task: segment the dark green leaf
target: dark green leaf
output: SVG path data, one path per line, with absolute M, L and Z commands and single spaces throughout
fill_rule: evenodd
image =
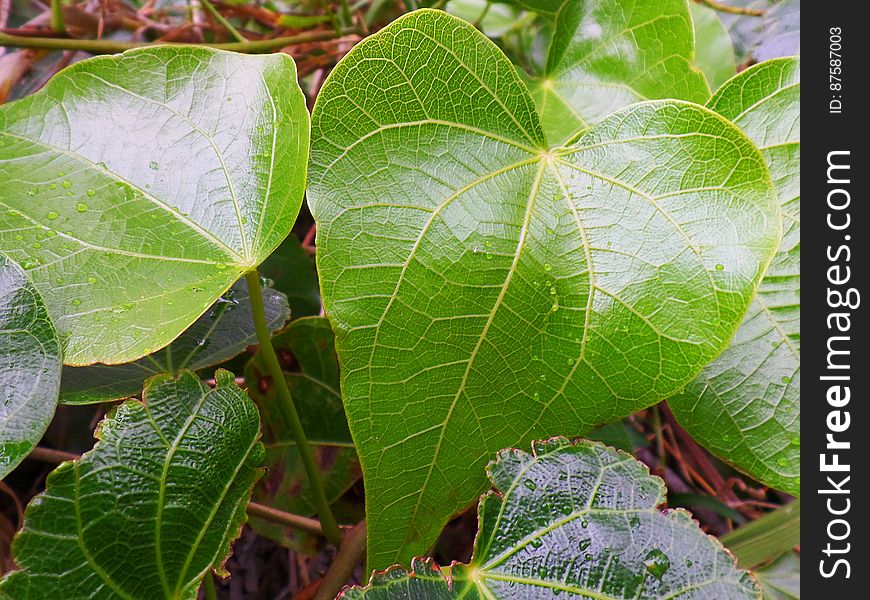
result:
M 39 93 L 0 107 L 0 208 L 5 212 L 0 230 L 0 248 L 29 272 L 61 334 L 66 364 L 126 363 L 167 345 L 191 324 L 245 272 L 259 263 L 279 245 L 291 228 L 300 207 L 306 174 L 309 126 L 304 97 L 297 84 L 294 63 L 288 55 L 247 56 L 199 47 L 156 47 L 78 62 L 55 76 Z
M 57 403 L 61 364 L 61 351 L 57 333 L 48 315 L 42 298 L 18 266 L 0 254 L 0 479 L 6 476 L 37 444 L 46 430 L 54 414 Z
M 748 573 L 737 570 L 731 557 L 714 538 L 705 535 L 686 511 L 661 512 L 655 507 L 664 501 L 664 482 L 649 475 L 647 467 L 625 454 L 592 442 L 571 443 L 561 438 L 533 444 L 533 455 L 517 450 L 503 450 L 487 470 L 495 490 L 482 497 L 479 509 L 479 529 L 470 565 L 454 565 L 444 574 L 431 562 L 416 560 L 412 565 L 413 575 L 399 568 L 374 575 L 367 588 L 353 588 L 343 593 L 344 600 L 441 599 L 494 600 L 512 598 L 532 600 L 551 598 L 564 593 L 566 597 L 609 599 L 649 599 L 682 598 L 728 600 L 760 598 L 757 586 Z
M 470 503 L 485 486 L 481 469 L 493 452 L 546 435 L 581 433 L 666 398 L 690 381 L 730 340 L 779 241 L 779 211 L 763 158 L 740 130 L 708 109 L 680 101 L 647 102 L 623 110 L 581 134 L 569 146 L 547 150 L 533 102 L 509 61 L 487 38 L 467 24 L 442 12 L 420 11 L 403 17 L 354 48 L 333 72 L 320 94 L 314 113 L 309 202 L 318 224 L 318 263 L 327 313 L 335 326 L 345 408 L 366 476 L 368 556 L 373 566 L 382 567 L 426 551 L 450 516 Z
M 718 456 L 761 482 L 796 495 L 800 494 L 800 124 L 800 61 L 795 57 L 765 62 L 746 70 L 723 86 L 710 101 L 709 106 L 742 128 L 757 144 L 766 160 L 782 206 L 784 233 L 779 249 L 732 343 L 722 355 L 705 368 L 697 379 L 669 402 L 676 417 L 695 439 Z
M 139 394 L 146 379 L 159 373 L 177 373 L 184 369 L 199 370 L 217 365 L 241 353 L 249 346 L 257 343 L 246 281 L 238 280 L 215 304 L 178 338 L 165 348 L 132 363 L 121 365 L 95 365 L 87 367 L 65 367 L 63 372 L 60 401 L 67 404 L 85 404 L 114 401 Z M 270 287 L 263 287 L 263 297 L 267 322 L 272 332 L 280 330 L 289 318 L 290 314 L 285 296 Z
M 277 250 L 264 261 L 258 270 L 262 276 L 271 279 L 274 288 L 286 295 L 292 317 L 296 318 L 319 315 L 321 309 L 320 292 L 314 264 L 314 257 L 301 246 L 301 242 L 296 236 L 291 234 L 282 243 Z
M 220 371 L 216 390 L 206 388 L 191 371 L 182 373 L 177 380 L 160 375 L 148 381 L 143 400 L 124 403 L 100 425 L 96 447 L 77 461 L 64 463 L 49 475 L 45 490 L 28 505 L 23 531 L 14 540 L 13 553 L 22 570 L 8 574 L 0 584 L 0 595 L 19 600 L 40 600 L 59 597 L 99 599 L 154 600 L 159 598 L 194 600 L 201 577 L 213 570 L 221 573 L 232 540 L 238 535 L 245 518 L 245 508 L 264 453 L 259 440 L 259 420 L 255 406 L 235 384 L 231 373 Z
M 362 475 L 346 421 L 339 391 L 339 369 L 334 347 L 334 335 L 327 319 L 320 317 L 309 317 L 293 321 L 287 330 L 273 339 L 273 345 L 286 371 L 285 375 L 309 441 L 313 447 L 327 496 L 330 501 L 336 500 Z M 254 499 L 258 502 L 295 514 L 313 515 L 316 511 L 304 469 L 291 433 L 283 428 L 281 416 L 274 410 L 278 399 L 259 352 L 248 364 L 244 373 L 250 392 L 260 408 L 266 452 L 267 474 L 255 489 Z M 261 534 L 290 547 L 299 547 L 300 534 L 253 517 L 250 525 Z

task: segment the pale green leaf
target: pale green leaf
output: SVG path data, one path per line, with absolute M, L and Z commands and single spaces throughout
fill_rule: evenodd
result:
M 39 93 L 0 107 L 0 208 L 5 213 L 0 228 L 0 249 L 23 266 L 44 298 L 63 340 L 66 364 L 125 363 L 164 347 L 195 321 L 242 274 L 266 258 L 288 234 L 300 207 L 306 174 L 309 120 L 292 59 L 288 55 L 248 56 L 203 48 L 166 46 L 80 61 L 56 75 Z
M 800 119 L 800 62 L 798 58 L 783 58 L 765 62 L 746 70 L 723 86 L 710 101 L 709 106 L 742 128 L 757 144 L 767 162 L 783 209 L 784 233 L 779 250 L 767 272 L 743 322 L 730 346 L 720 357 L 705 368 L 697 379 L 669 402 L 677 418 L 696 440 L 719 457 L 764 483 L 796 495 L 800 494 Z
M 577 131 L 618 109 L 640 100 L 669 98 L 681 99 L 702 103 L 708 99 L 710 90 L 703 74 L 694 64 L 695 46 L 692 19 L 685 0 L 632 0 L 621 2 L 606 0 L 568 1 L 557 3 L 548 1 L 541 3 L 540 11 L 553 15 L 554 23 L 545 72 L 530 83 L 530 89 L 540 112 L 547 137 L 552 144 L 561 143 Z M 540 2 L 527 0 L 523 4 L 533 9 Z M 557 11 L 549 13 L 557 5 Z
M 726 81 L 736 74 L 736 64 L 733 46 L 730 35 L 719 17 L 719 13 L 708 7 L 695 2 L 689 2 L 694 26 L 696 41 L 696 54 L 695 63 L 703 72 L 712 89 L 717 89 Z
M 46 491 L 35 498 L 26 510 L 24 527 L 13 542 L 13 555 L 21 570 L 8 574 L 0 584 L 0 593 L 16 600 L 40 600 L 59 597 L 116 600 L 194 599 L 202 576 L 214 570 L 223 574 L 222 565 L 245 519 L 245 509 L 263 457 L 257 410 L 227 371 L 219 371 L 217 388 L 209 389 L 189 370 L 176 380 L 160 375 L 148 381 L 143 402 L 130 401 L 122 405 L 102 423 L 97 432 L 99 442 L 81 460 L 64 463 L 48 476 Z
M 121 365 L 96 365 L 85 367 L 65 367 L 62 375 L 60 402 L 67 404 L 86 404 L 115 401 L 139 394 L 146 379 L 159 373 L 177 373 L 184 369 L 199 370 L 218 365 L 243 352 L 249 346 L 257 343 L 247 285 L 244 279 L 238 281 L 203 315 L 169 346 L 134 362 Z M 267 324 L 272 332 L 280 331 L 290 316 L 285 296 L 270 287 L 263 287 L 263 298 Z
M 313 446 L 315 461 L 320 469 L 320 475 L 328 500 L 334 501 L 362 476 L 345 416 L 340 393 L 339 368 L 334 346 L 334 335 L 327 319 L 318 316 L 293 320 L 287 329 L 272 340 L 286 377 L 309 443 Z M 263 424 L 267 474 L 253 491 L 255 501 L 295 514 L 314 515 L 316 511 L 305 471 L 293 437 L 276 409 L 278 399 L 267 368 L 259 352 L 248 363 L 244 373 L 250 393 L 259 406 Z M 259 533 L 290 547 L 298 547 L 299 533 L 253 517 L 250 525 Z
M 761 598 L 757 586 L 749 574 L 736 568 L 732 558 L 715 539 L 704 534 L 686 511 L 679 510 L 662 513 L 656 507 L 664 502 L 664 482 L 650 475 L 646 466 L 624 453 L 588 441 L 572 444 L 563 438 L 533 444 L 533 455 L 517 450 L 503 450 L 487 470 L 495 490 L 482 497 L 478 510 L 479 528 L 470 565 L 456 564 L 443 573 L 431 562 L 416 559 L 412 564 L 413 575 L 398 567 L 374 575 L 367 587 L 349 589 L 340 597 L 345 600 L 442 599 L 491 600 L 510 599 L 543 600 L 557 597 L 607 599 L 687 599 L 732 600 Z
M 43 300 L 20 268 L 0 253 L 0 479 L 6 476 L 38 443 L 53 417 L 58 397 L 61 363 L 61 351 L 57 333 L 48 315 Z
M 325 306 L 335 328 L 344 403 L 365 474 L 369 561 L 379 568 L 426 551 L 451 515 L 471 503 L 485 485 L 481 472 L 487 458 L 500 449 L 552 434 L 579 434 L 673 395 L 728 344 L 780 239 L 779 211 L 764 160 L 750 141 L 731 123 L 703 107 L 679 101 L 644 102 L 615 114 L 578 136 L 569 146 L 547 150 L 533 102 L 510 62 L 486 37 L 466 23 L 438 11 L 418 11 L 400 19 L 354 48 L 333 72 L 319 95 L 313 118 L 312 170 L 308 199 L 318 225 L 318 263 Z

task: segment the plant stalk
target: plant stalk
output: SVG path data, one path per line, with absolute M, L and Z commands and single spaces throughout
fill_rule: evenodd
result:
M 210 571 L 206 573 L 203 582 L 204 584 L 205 600 L 218 600 L 216 585 L 214 580 L 214 576 Z
M 254 516 L 275 523 L 295 529 L 308 532 L 317 535 L 323 535 L 323 531 L 320 523 L 318 520 L 289 513 L 261 504 L 251 501 L 248 505 L 246 511 L 249 516 Z
M 341 546 L 342 536 L 331 510 L 314 460 L 313 452 L 309 444 L 277 356 L 271 342 L 271 335 L 266 321 L 259 275 L 255 269 L 245 274 L 250 296 L 254 323 L 263 358 L 269 370 L 278 398 L 277 408 L 295 440 L 297 449 L 304 465 L 323 532 L 326 539 L 337 547 Z
M 752 568 L 770 562 L 800 544 L 800 498 L 789 503 L 721 537 L 720 541 L 735 555 L 739 568 Z
M 761 9 L 747 8 L 728 5 L 718 1 L 719 0 L 695 0 L 696 3 L 706 6 L 714 10 L 730 14 L 749 16 L 763 16 L 766 12 Z
M 365 519 L 346 532 L 344 542 L 332 563 L 323 578 L 312 600 L 333 600 L 348 581 L 357 565 L 361 563 L 365 555 L 366 543 L 366 523 Z
M 200 0 L 201 3 L 218 22 L 237 42 L 244 43 L 249 42 L 213 5 L 209 0 Z
M 179 45 L 171 42 L 128 42 L 109 40 L 31 37 L 12 35 L 0 32 L 0 46 L 54 50 L 75 50 L 98 54 L 109 54 L 118 53 L 137 48 L 162 45 Z M 317 31 L 269 39 L 239 42 L 195 44 L 194 45 L 245 53 L 267 53 L 287 46 L 334 39 L 340 35 L 347 35 L 359 33 L 356 27 L 339 30 L 338 34 L 334 31 Z M 187 43 L 181 45 L 192 45 Z
M 58 33 L 65 34 L 66 32 L 62 9 L 62 0 L 51 0 L 50 5 L 51 10 L 50 21 L 51 28 Z

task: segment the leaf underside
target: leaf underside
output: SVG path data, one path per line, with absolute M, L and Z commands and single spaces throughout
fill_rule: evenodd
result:
M 596 0 L 555 2 L 534 0 L 522 0 L 520 4 L 553 17 L 553 30 L 544 73 L 531 81 L 530 89 L 540 112 L 547 138 L 552 145 L 563 142 L 576 132 L 616 110 L 638 101 L 671 98 L 703 103 L 710 97 L 710 89 L 702 72 L 695 65 L 695 40 L 692 19 L 686 0 L 630 0 L 626 1 Z
M 800 61 L 796 58 L 781 58 L 754 65 L 725 84 L 710 101 L 709 106 L 742 128 L 760 149 L 767 162 L 782 207 L 784 234 L 777 254 L 768 269 L 744 319 L 728 349 L 702 371 L 697 379 L 669 402 L 678 420 L 696 440 L 721 458 L 760 481 L 794 495 L 800 495 Z
M 39 93 L 0 107 L 0 204 L 4 214 L 0 231 L 0 249 L 28 270 L 61 334 L 66 364 L 126 363 L 165 346 L 189 326 L 246 271 L 260 263 L 288 235 L 299 209 L 305 182 L 309 128 L 307 112 L 292 60 L 288 55 L 248 56 L 198 47 L 156 47 L 82 61 L 58 73 Z
M 0 253 L 0 480 L 20 463 L 38 443 L 52 419 L 57 402 L 60 379 L 61 357 L 60 343 L 54 326 L 48 316 L 43 300 L 20 268 Z
M 517 450 L 503 450 L 487 470 L 495 490 L 484 495 L 478 510 L 479 528 L 470 565 L 454 564 L 444 573 L 433 562 L 415 559 L 410 573 L 398 567 L 374 575 L 367 587 L 345 590 L 343 600 L 442 599 L 546 599 L 558 597 L 609 599 L 687 599 L 732 600 L 760 598 L 758 587 L 749 574 L 736 568 L 733 559 L 716 539 L 704 534 L 686 511 L 678 510 L 662 513 L 655 507 L 665 501 L 665 483 L 649 474 L 647 467 L 624 453 L 588 441 L 573 444 L 562 438 L 533 444 L 533 455 Z
M 165 598 L 193 600 L 202 577 L 213 569 L 223 573 L 223 563 L 245 519 L 245 509 L 263 457 L 257 408 L 233 382 L 232 373 L 218 372 L 216 389 L 209 389 L 187 370 L 176 380 L 164 375 L 150 379 L 146 387 L 143 402 L 131 401 L 123 404 L 100 425 L 96 447 L 77 461 L 64 463 L 49 475 L 45 491 L 32 501 L 26 510 L 24 527 L 13 542 L 13 555 L 22 570 L 10 573 L 0 583 L 0 597 L 18 600 L 39 600 L 55 597 L 61 589 L 71 598 L 146 600 Z
M 66 404 L 88 404 L 114 401 L 131 397 L 141 392 L 145 379 L 160 373 L 177 373 L 185 369 L 197 371 L 218 365 L 243 352 L 249 346 L 257 343 L 246 280 L 241 279 L 215 302 L 199 319 L 167 347 L 134 362 L 121 365 L 94 365 L 86 367 L 64 367 L 59 401 Z M 283 328 L 290 316 L 286 297 L 270 287 L 262 287 L 266 322 L 273 333 Z
M 729 341 L 780 239 L 778 206 L 762 156 L 737 128 L 705 108 L 678 101 L 644 102 L 612 115 L 565 146 L 547 150 L 533 101 L 507 57 L 470 25 L 438 11 L 419 11 L 403 17 L 354 48 L 329 77 L 315 106 L 309 203 L 318 224 L 318 264 L 325 307 L 335 329 L 338 355 L 342 363 L 342 395 L 366 481 L 369 562 L 380 568 L 425 552 L 449 517 L 473 501 L 486 485 L 480 474 L 488 456 L 503 448 L 553 434 L 578 435 L 670 396 L 690 381 Z

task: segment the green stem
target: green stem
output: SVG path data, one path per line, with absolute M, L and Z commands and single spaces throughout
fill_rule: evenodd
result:
M 341 30 L 341 25 L 337 17 L 330 7 L 328 0 L 319 0 L 321 6 L 325 13 L 329 18 L 332 25 L 337 35 L 339 35 Z
M 51 8 L 51 12 L 50 23 L 53 30 L 62 34 L 66 33 L 62 9 L 62 0 L 51 0 L 50 6 Z
M 735 555 L 739 568 L 751 568 L 771 562 L 800 543 L 800 498 L 721 537 L 720 541 Z
M 353 24 L 353 20 L 348 0 L 340 0 L 341 7 L 342 13 L 342 20 L 344 26 L 349 26 Z
M 706 6 L 714 10 L 730 14 L 749 16 L 762 16 L 766 13 L 764 10 L 758 9 L 739 7 L 728 5 L 715 0 L 695 0 L 696 3 Z
M 200 0 L 201 3 L 220 24 L 235 40 L 241 43 L 247 43 L 248 41 L 214 6 L 209 0 Z
M 328 541 L 337 546 L 341 546 L 342 536 L 332 513 L 315 464 L 313 453 L 309 444 L 278 359 L 271 342 L 271 334 L 266 320 L 259 275 L 255 269 L 245 274 L 252 306 L 253 319 L 262 354 L 271 376 L 278 398 L 277 407 L 282 418 L 296 441 L 296 446 L 306 471 L 314 502 L 324 535 Z
M 74 39 L 64 38 L 46 38 L 10 35 L 0 31 L 0 46 L 57 50 L 77 50 L 97 54 L 107 54 L 118 53 L 137 48 L 161 45 L 179 45 L 165 42 L 123 42 L 111 40 Z M 316 31 L 290 36 L 253 41 L 224 43 L 196 44 L 201 46 L 245 53 L 267 53 L 288 46 L 332 39 L 338 35 L 333 31 Z M 340 31 L 341 36 L 358 32 L 357 28 L 348 28 Z
M 218 600 L 217 592 L 213 574 L 209 571 L 205 575 L 203 583 L 204 583 L 205 599 L 208 600 Z

